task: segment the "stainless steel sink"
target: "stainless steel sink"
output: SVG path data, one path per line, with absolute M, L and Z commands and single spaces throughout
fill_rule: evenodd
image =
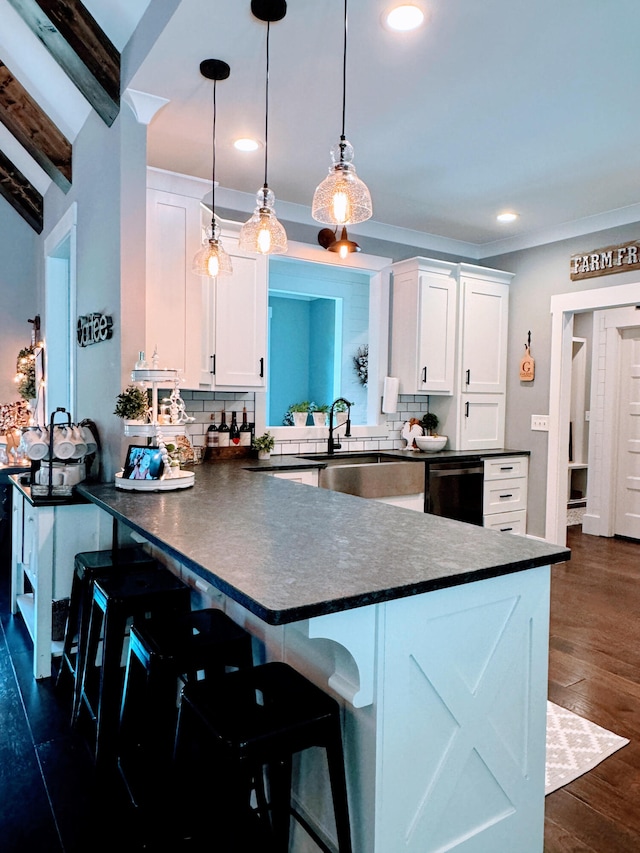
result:
M 424 491 L 425 479 L 425 466 L 416 462 L 405 462 L 374 454 L 365 454 L 358 456 L 347 456 L 329 457 L 325 460 L 317 456 L 302 457 L 327 462 L 327 467 L 319 471 L 319 487 L 365 498 L 378 498 L 417 494 Z
M 318 453 L 309 455 L 301 456 L 301 458 L 308 459 L 314 461 L 324 462 L 329 467 L 340 466 L 349 466 L 369 464 L 392 463 L 398 461 L 391 457 L 386 457 L 376 453 L 364 453 L 355 455 L 345 454 L 324 454 Z

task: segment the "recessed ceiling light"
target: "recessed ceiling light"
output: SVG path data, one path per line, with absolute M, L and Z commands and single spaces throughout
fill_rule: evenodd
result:
M 519 214 L 512 212 L 503 212 L 505 213 L 498 214 L 496 218 L 498 222 L 506 223 L 510 223 L 519 218 Z
M 417 29 L 424 22 L 424 13 L 421 8 L 413 4 L 402 4 L 392 9 L 386 14 L 385 19 L 387 26 L 394 31 L 405 32 Z
M 256 150 L 261 147 L 261 143 L 254 139 L 248 138 L 241 138 L 234 141 L 234 147 L 238 150 L 244 152 L 251 152 Z

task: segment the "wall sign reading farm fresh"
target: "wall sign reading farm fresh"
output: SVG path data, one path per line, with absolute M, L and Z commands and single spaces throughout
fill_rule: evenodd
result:
M 586 254 L 579 254 L 571 257 L 571 280 L 578 280 L 627 271 L 640 269 L 640 240 L 608 247 Z
M 95 313 L 78 317 L 77 326 L 77 342 L 82 347 L 89 346 L 110 339 L 113 334 L 113 321 L 111 316 Z

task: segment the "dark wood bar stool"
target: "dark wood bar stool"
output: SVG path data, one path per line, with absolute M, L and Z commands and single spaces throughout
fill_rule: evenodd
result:
M 168 790 L 167 775 L 171 769 L 178 713 L 178 701 L 181 687 L 201 676 L 205 679 L 218 679 L 229 670 L 252 667 L 253 660 L 251 635 L 219 609 L 200 609 L 175 617 L 156 617 L 141 623 L 134 623 L 130 633 L 129 648 L 118 739 L 118 764 L 132 801 L 137 806 L 162 808 L 165 803 L 164 793 Z
M 94 580 L 92 594 L 86 650 L 83 659 L 79 707 L 75 722 L 77 726 L 83 714 L 89 719 L 95 734 L 95 759 L 97 768 L 115 767 L 116 745 L 125 668 L 123 659 L 128 627 L 133 623 L 142 622 L 155 616 L 184 614 L 190 611 L 190 588 L 167 569 L 157 564 L 153 567 L 135 569 Z M 101 635 L 102 639 L 102 652 L 98 659 Z
M 192 820 L 197 838 L 211 832 L 220 849 L 239 852 L 248 849 L 244 831 L 252 831 L 256 809 L 252 807 L 252 793 L 257 797 L 259 818 L 274 853 L 288 853 L 291 815 L 295 817 L 323 851 L 329 848 L 291 808 L 292 755 L 312 747 L 323 747 L 326 752 L 337 833 L 339 853 L 351 853 L 351 837 L 338 703 L 285 663 L 274 662 L 227 674 L 218 681 L 188 682 L 184 688 L 180 707 L 174 757 L 176 788 L 182 800 L 180 808 L 188 826 Z M 265 768 L 269 795 L 268 814 L 260 814 L 260 792 L 254 783 L 261 776 Z M 198 827 L 198 818 L 207 815 L 207 827 Z M 202 770 L 211 781 L 211 788 L 202 779 Z M 199 783 L 189 784 L 196 777 Z
M 63 644 L 63 649 L 56 681 L 56 688 L 63 692 L 71 690 L 72 700 L 72 721 L 76 719 L 80 699 L 81 677 L 84 663 L 83 656 L 86 650 L 93 582 L 97 578 L 104 578 L 117 571 L 125 572 L 132 568 L 149 568 L 159 565 L 143 548 L 136 547 L 123 549 L 82 552 L 75 555 L 73 578 Z

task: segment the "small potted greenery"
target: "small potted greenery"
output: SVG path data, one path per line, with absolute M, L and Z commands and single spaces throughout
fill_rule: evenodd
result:
M 114 412 L 118 417 L 130 422 L 146 423 L 148 418 L 149 405 L 147 393 L 137 386 L 131 383 L 122 393 L 117 396 L 116 406 Z
M 427 436 L 437 436 L 437 428 L 439 423 L 439 419 L 435 413 L 429 412 L 424 414 L 420 422 Z
M 342 400 L 340 400 L 334 404 L 334 411 L 336 419 L 336 425 L 340 425 L 346 422 L 347 416 L 347 404 Z
M 289 411 L 293 414 L 294 424 L 295 426 L 300 427 L 306 426 L 307 419 L 310 408 L 309 400 L 297 403 L 291 404 L 289 407 Z
M 330 408 L 328 404 L 317 404 L 313 402 L 310 405 L 310 411 L 312 415 L 314 423 L 314 426 L 324 427 L 326 423 L 327 414 Z
M 420 450 L 428 452 L 437 452 L 443 449 L 447 442 L 447 437 L 439 435 L 437 431 L 439 420 L 437 416 L 430 412 L 423 415 L 420 424 L 426 434 L 423 436 L 415 436 L 415 442 Z
M 258 459 L 269 459 L 272 451 L 275 445 L 275 440 L 272 434 L 268 431 L 260 436 L 254 437 L 252 441 L 252 447 L 258 451 Z

